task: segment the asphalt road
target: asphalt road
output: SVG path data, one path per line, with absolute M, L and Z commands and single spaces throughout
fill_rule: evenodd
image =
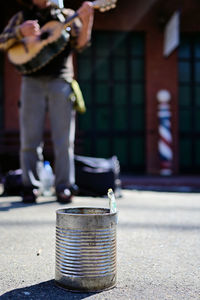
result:
M 170 300 L 190 300 L 200 299 L 200 193 L 179 193 L 127 190 L 122 190 L 123 197 L 117 200 L 117 205 L 119 213 L 119 223 L 117 227 L 117 267 L 117 286 L 112 289 L 98 293 L 73 293 L 57 287 L 54 282 L 55 262 L 55 233 L 56 209 L 63 207 L 55 201 L 55 198 L 39 198 L 37 205 L 25 205 L 21 203 L 19 197 L 0 197 L 0 299 L 38 300 L 83 299 L 108 300 L 112 299 L 131 300 Z M 105 198 L 75 197 L 73 203 L 65 207 L 74 206 L 83 206 L 108 207 L 108 200 Z

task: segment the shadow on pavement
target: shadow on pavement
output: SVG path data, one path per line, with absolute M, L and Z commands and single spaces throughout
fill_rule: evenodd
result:
M 28 207 L 37 205 L 44 205 L 52 203 L 52 204 L 56 202 L 57 201 L 53 199 L 45 201 L 44 201 L 33 203 L 26 204 L 19 200 L 19 201 L 12 199 L 17 197 L 6 197 L 6 199 L 10 199 L 10 201 L 5 201 L 1 203 L 0 201 L 0 211 L 8 211 L 12 209 L 15 209 L 24 207 Z
M 157 192 L 170 193 L 183 193 L 187 194 L 196 193 L 200 193 L 200 187 L 195 187 L 179 186 L 175 187 L 177 186 L 145 186 L 129 185 L 122 186 L 124 187 L 122 188 L 128 190 L 143 191 Z
M 178 232 L 187 231 L 200 231 L 200 225 L 195 225 L 191 224 L 187 225 L 181 224 L 169 224 L 145 223 L 134 223 L 126 222 L 128 223 L 122 222 L 119 225 L 119 229 L 132 229 L 136 230 L 137 229 L 154 230 L 161 231 L 159 230 L 174 231 L 180 231 Z
M 96 293 L 87 293 L 71 292 L 61 288 L 55 285 L 55 281 L 54 280 L 50 280 L 45 282 L 44 282 L 31 286 L 23 288 L 17 289 L 7 292 L 0 297 L 3 300 L 11 299 L 16 300 L 22 300 L 26 299 L 36 300 L 40 299 L 57 300 L 65 299 L 70 300 L 79 300 L 84 299 L 90 296 L 91 295 L 98 294 Z

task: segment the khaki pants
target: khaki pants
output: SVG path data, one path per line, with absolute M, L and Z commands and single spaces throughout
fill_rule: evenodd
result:
M 55 186 L 58 191 L 70 186 L 75 181 L 74 168 L 74 148 L 75 126 L 75 112 L 73 108 L 73 103 L 67 98 L 71 92 L 71 85 L 62 79 L 54 79 L 44 76 L 35 78 L 33 77 L 25 76 L 22 78 L 21 95 L 20 120 L 20 140 L 21 144 L 20 151 L 20 160 L 23 173 L 23 181 L 24 185 L 32 185 L 29 176 L 29 172 L 30 170 L 37 179 L 36 165 L 38 161 L 42 156 L 43 136 L 46 111 L 48 110 L 51 128 L 55 162 L 54 170 L 55 174 Z

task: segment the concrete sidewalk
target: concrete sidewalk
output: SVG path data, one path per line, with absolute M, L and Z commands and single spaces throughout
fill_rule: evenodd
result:
M 25 205 L 21 203 L 19 197 L 0 197 L 0 299 L 58 300 L 63 299 L 102 299 L 158 300 L 170 299 L 177 300 L 189 300 L 200 299 L 200 193 L 181 193 L 126 190 L 122 190 L 123 197 L 117 200 L 119 212 L 117 261 L 118 265 L 118 277 L 117 286 L 110 290 L 99 293 L 72 293 L 57 287 L 54 283 L 55 257 L 55 210 L 64 206 L 55 202 L 55 198 L 40 198 L 37 205 Z M 108 200 L 104 198 L 76 197 L 70 206 L 87 206 L 108 207 Z

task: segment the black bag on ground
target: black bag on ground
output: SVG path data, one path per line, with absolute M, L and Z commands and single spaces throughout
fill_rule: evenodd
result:
M 108 159 L 83 156 L 75 155 L 75 181 L 79 188 L 79 195 L 90 196 L 102 196 L 107 195 L 108 189 L 112 188 L 115 193 L 115 197 L 120 197 L 121 182 L 119 178 L 120 171 L 120 167 L 119 162 L 116 156 L 114 156 Z M 20 169 L 9 171 L 5 176 L 3 180 L 4 189 L 3 196 L 20 196 L 23 188 L 22 179 L 22 170 Z
M 3 180 L 3 184 L 4 188 L 3 196 L 17 196 L 21 195 L 22 190 L 23 186 L 22 181 L 22 170 L 20 169 L 16 169 L 18 170 L 12 170 L 8 172 L 5 176 Z
M 102 196 L 107 195 L 108 189 L 111 188 L 115 191 L 120 189 L 120 181 L 119 177 L 120 171 L 120 167 L 119 162 L 116 156 L 114 156 L 108 159 L 83 156 L 75 155 L 75 173 L 76 183 L 79 187 L 80 191 L 79 192 L 80 195 L 93 196 Z M 117 197 L 120 195 L 116 195 Z

